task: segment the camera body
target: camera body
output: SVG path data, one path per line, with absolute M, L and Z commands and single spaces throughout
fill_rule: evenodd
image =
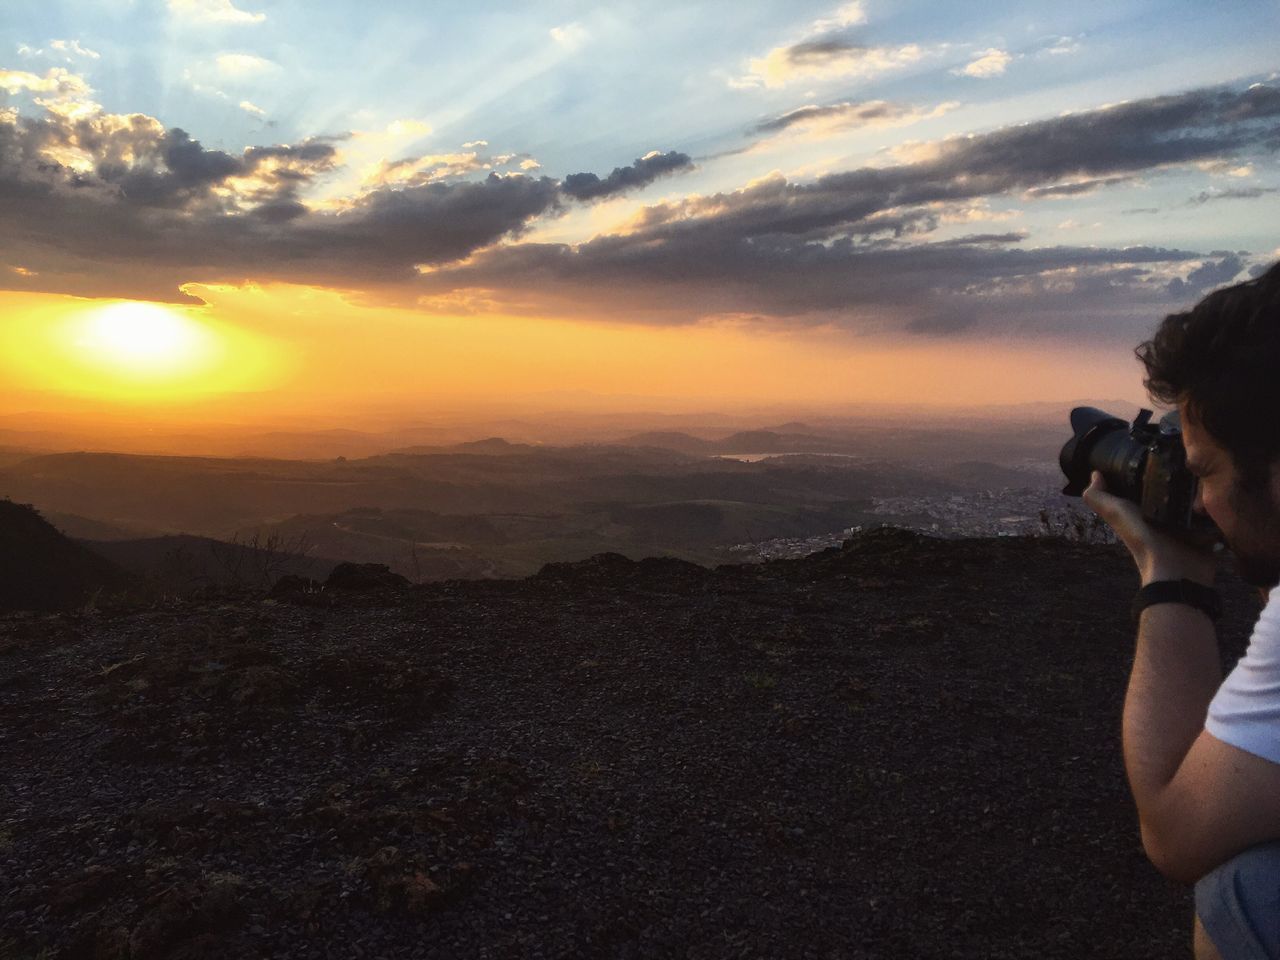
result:
M 1218 538 L 1218 531 L 1207 515 L 1194 511 L 1199 481 L 1187 468 L 1179 416 L 1175 411 L 1153 424 L 1152 411 L 1143 409 L 1131 423 L 1093 407 L 1076 407 L 1070 414 L 1073 436 L 1063 447 L 1058 461 L 1069 482 L 1062 492 L 1069 496 L 1080 496 L 1089 484 L 1094 469 L 1102 473 L 1110 493 L 1137 503 L 1146 521 L 1184 539 L 1211 541 Z

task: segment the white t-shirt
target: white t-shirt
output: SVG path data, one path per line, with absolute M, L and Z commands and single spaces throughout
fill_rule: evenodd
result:
M 1273 590 L 1254 628 L 1246 653 L 1227 677 L 1210 703 L 1205 727 L 1215 738 L 1280 765 L 1280 587 Z

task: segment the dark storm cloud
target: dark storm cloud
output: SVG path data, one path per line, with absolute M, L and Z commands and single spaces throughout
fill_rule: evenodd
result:
M 1095 332 L 1122 317 L 1142 317 L 1241 268 L 1230 256 L 1159 248 L 1021 248 L 1023 233 L 992 233 L 933 243 L 922 240 L 945 222 L 981 221 L 988 198 L 1026 195 L 1059 196 L 1175 164 L 1233 158 L 1273 150 L 1280 133 L 1280 88 L 1260 84 L 1248 89 L 1211 89 L 1139 101 L 943 141 L 900 165 L 857 169 L 795 184 L 778 175 L 735 191 L 646 207 L 624 236 L 604 235 L 578 245 L 508 243 L 538 218 L 559 211 L 568 197 L 593 201 L 693 165 L 683 153 L 652 154 L 603 178 L 577 173 L 563 181 L 517 175 L 385 186 L 322 210 L 306 206 L 299 190 L 334 166 L 339 157 L 331 140 L 253 148 L 237 155 L 206 148 L 186 133 L 145 117 L 29 118 L 0 114 L 0 265 L 22 266 L 29 272 L 0 271 L 10 287 L 94 295 L 174 298 L 182 282 L 288 281 L 370 291 L 407 300 L 473 288 L 509 309 L 674 324 L 710 314 L 758 315 L 936 335 L 1004 329 Z M 93 165 L 57 160 L 77 152 Z
M 952 208 L 960 212 L 985 198 L 1081 183 L 1104 185 L 1167 165 L 1222 158 L 1263 149 L 1280 130 L 1280 89 L 1256 85 L 1248 90 L 1212 89 L 1150 99 L 944 141 L 918 162 L 832 174 L 803 185 L 776 176 L 736 192 L 647 207 L 626 236 L 603 236 L 575 247 L 552 245 L 501 248 L 480 253 L 464 267 L 429 278 L 431 284 L 509 288 L 555 301 L 556 309 L 573 309 L 576 297 L 586 312 L 625 300 L 636 319 L 671 323 L 698 314 L 767 311 L 776 316 L 841 314 L 861 324 L 868 308 L 898 307 L 918 329 L 941 330 L 936 317 L 954 312 L 941 306 L 957 298 L 974 303 L 981 318 L 1028 311 L 1023 323 L 1051 322 L 1055 329 L 1089 327 L 1106 311 L 1140 311 L 1201 290 L 1232 266 L 1227 262 L 1182 278 L 1177 265 L 1202 259 L 1195 251 L 1144 248 L 1004 250 L 971 244 L 900 244 L 891 240 L 929 227 L 931 219 Z
M 311 209 L 297 197 L 301 189 L 335 166 L 337 152 L 333 138 L 250 148 L 239 155 L 208 149 L 179 129 L 165 129 L 154 119 L 100 114 L 76 121 L 51 114 L 44 118 L 0 117 L 0 262 L 23 266 L 25 275 L 7 271 L 3 281 L 14 287 L 66 293 L 177 299 L 179 284 L 191 280 L 232 281 L 249 277 L 354 286 L 410 283 L 418 265 L 458 259 L 507 235 L 516 235 L 533 219 L 561 203 L 558 184 L 552 179 L 493 175 L 482 181 L 377 190 L 325 213 Z M 92 169 L 72 168 L 52 157 L 92 156 Z
M 688 155 L 675 151 L 664 153 L 652 153 L 636 160 L 629 166 L 615 168 L 604 180 L 593 173 L 587 172 L 571 174 L 564 178 L 562 185 L 563 192 L 578 201 L 591 201 L 648 185 L 661 177 L 693 168 L 693 161 Z

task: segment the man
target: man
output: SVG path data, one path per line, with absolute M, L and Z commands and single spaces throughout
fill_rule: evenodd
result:
M 1196 883 L 1195 955 L 1199 958 L 1280 958 L 1280 637 L 1280 591 L 1274 591 L 1256 625 L 1246 655 L 1223 682 L 1215 634 L 1214 554 L 1189 546 L 1147 525 L 1135 504 L 1107 493 L 1100 473 L 1084 495 L 1086 503 L 1113 527 L 1134 558 L 1144 585 L 1191 580 L 1191 584 L 1140 590 L 1137 648 L 1123 712 L 1123 754 L 1146 852 L 1154 864 L 1172 879 Z M 1167 316 L 1153 339 L 1138 347 L 1151 397 L 1180 410 L 1189 469 L 1200 479 L 1196 507 L 1217 523 L 1244 579 L 1270 591 L 1280 580 L 1280 263 L 1257 279 L 1212 293 L 1189 312 Z

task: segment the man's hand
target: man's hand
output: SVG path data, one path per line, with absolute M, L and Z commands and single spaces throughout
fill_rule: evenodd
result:
M 1107 492 L 1104 478 L 1100 472 L 1093 471 L 1090 486 L 1083 492 L 1083 500 L 1100 517 L 1110 525 L 1130 552 L 1138 568 L 1143 586 L 1154 581 L 1187 579 L 1213 587 L 1217 563 L 1212 549 L 1194 547 L 1157 530 L 1144 519 L 1137 504 Z

